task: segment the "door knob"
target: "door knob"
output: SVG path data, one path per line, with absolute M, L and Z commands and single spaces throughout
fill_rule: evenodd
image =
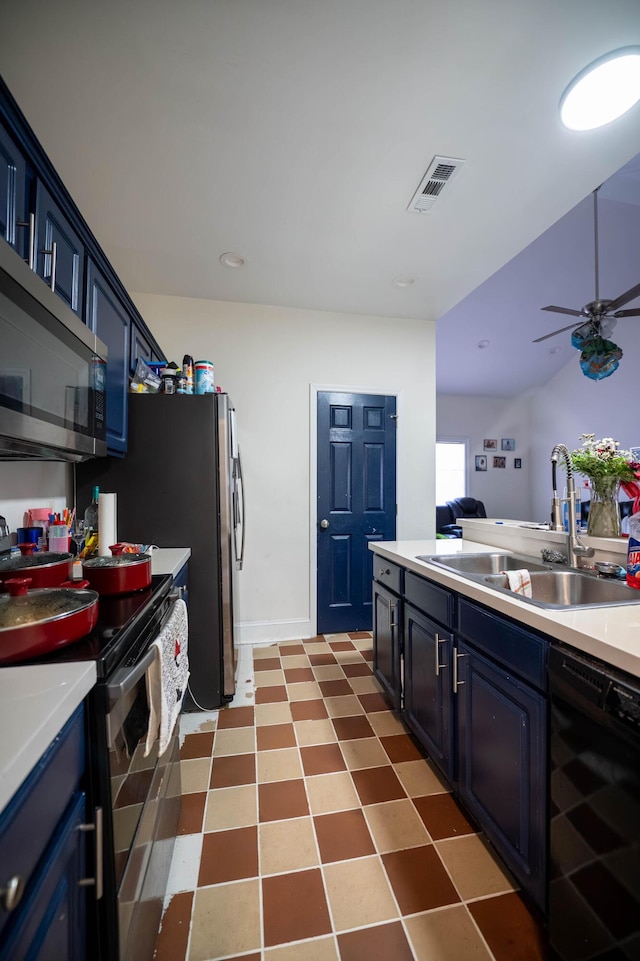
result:
M 328 520 L 324 519 L 320 521 L 320 526 L 323 530 L 328 528 L 329 524 Z

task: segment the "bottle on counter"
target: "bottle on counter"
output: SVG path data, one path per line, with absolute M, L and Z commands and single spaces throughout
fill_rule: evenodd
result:
M 184 355 L 182 366 L 182 373 L 186 380 L 186 394 L 194 394 L 195 390 L 194 381 L 194 364 L 193 357 L 189 355 Z
M 188 393 L 187 388 L 187 379 L 184 373 L 179 367 L 176 372 L 176 394 L 186 395 Z
M 629 516 L 628 527 L 629 533 L 626 572 L 626 583 L 631 587 L 640 589 L 640 511 Z

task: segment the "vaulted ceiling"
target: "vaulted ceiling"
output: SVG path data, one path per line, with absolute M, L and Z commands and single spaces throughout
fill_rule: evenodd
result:
M 0 33 L 0 71 L 112 263 L 131 291 L 250 302 L 439 321 L 438 330 L 438 385 L 441 390 L 497 393 L 491 366 L 476 379 L 479 339 L 500 345 L 513 372 L 499 390 L 506 396 L 551 376 L 568 358 L 529 342 L 560 323 L 538 309 L 549 302 L 579 308 L 593 296 L 591 192 L 640 153 L 640 106 L 602 130 L 576 134 L 561 127 L 556 106 L 566 85 L 587 63 L 611 49 L 640 42 L 639 0 L 486 0 L 452 0 L 447 5 L 421 0 L 117 0 L 5 0 Z M 602 293 L 614 297 L 639 280 L 635 264 L 627 277 L 606 238 L 637 224 L 638 206 L 602 195 Z M 426 215 L 405 209 L 435 155 L 467 161 Z M 218 258 L 231 250 L 247 259 L 242 270 L 224 268 Z M 551 247 L 536 239 L 559 221 Z

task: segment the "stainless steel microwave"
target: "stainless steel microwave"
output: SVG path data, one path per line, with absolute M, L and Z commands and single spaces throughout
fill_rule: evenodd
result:
M 75 462 L 106 454 L 106 376 L 107 348 L 40 279 L 6 242 L 0 239 L 0 460 L 35 459 Z

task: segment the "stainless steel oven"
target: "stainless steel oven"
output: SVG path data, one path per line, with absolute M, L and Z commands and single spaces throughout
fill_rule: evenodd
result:
M 66 660 L 93 659 L 96 665 L 98 679 L 87 700 L 88 792 L 90 807 L 102 809 L 102 874 L 90 905 L 88 957 L 95 961 L 152 961 L 181 807 L 178 736 L 177 727 L 165 752 L 159 758 L 157 740 L 148 756 L 144 756 L 149 713 L 145 676 L 155 654 L 151 645 L 170 616 L 180 592 L 174 589 L 170 575 L 154 575 L 150 588 L 122 596 L 100 597 L 98 626 L 90 636 L 64 650 Z
M 106 719 L 108 740 L 114 873 L 118 907 L 119 961 L 151 961 L 161 916 L 164 896 L 180 812 L 181 794 L 178 735 L 176 728 L 166 751 L 159 757 L 157 739 L 146 757 L 145 751 L 149 714 L 146 683 L 146 673 L 156 655 L 155 648 L 143 652 L 133 665 L 121 669 L 107 685 L 109 712 Z M 170 614 L 170 605 L 158 628 Z

